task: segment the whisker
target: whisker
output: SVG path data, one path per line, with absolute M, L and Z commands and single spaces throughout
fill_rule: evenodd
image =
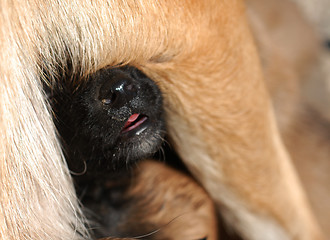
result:
M 84 164 L 84 168 L 82 172 L 75 172 L 71 170 L 70 169 L 70 174 L 71 174 L 75 176 L 80 176 L 84 175 L 87 171 L 87 165 L 86 161 L 83 161 Z
M 146 237 L 148 237 L 155 234 L 159 232 L 163 229 L 171 224 L 175 221 L 179 219 L 178 218 L 182 217 L 187 214 L 189 214 L 188 212 L 177 216 L 164 225 L 157 229 L 149 233 L 142 235 L 134 237 L 131 237 L 137 239 L 142 239 Z M 203 238 L 202 240 L 204 240 Z

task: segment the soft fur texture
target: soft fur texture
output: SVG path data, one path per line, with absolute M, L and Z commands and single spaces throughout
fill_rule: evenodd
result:
M 40 1 L 36 0 L 24 1 L 0 0 L 0 7 L 0 105 L 0 154 L 0 235 L 1 239 L 89 239 L 88 233 L 56 135 L 50 112 L 43 95 L 41 80 L 45 80 L 45 71 L 53 85 L 59 75 L 70 71 L 70 75 L 83 77 L 107 66 L 130 64 L 140 69 L 159 84 L 164 95 L 170 137 L 177 151 L 191 172 L 210 195 L 227 222 L 248 240 L 283 239 L 324 239 L 309 205 L 304 191 L 287 150 L 294 156 L 295 149 L 289 147 L 300 135 L 291 135 L 287 132 L 302 115 L 292 114 L 290 109 L 286 112 L 276 111 L 277 124 L 271 98 L 277 110 L 282 104 L 300 108 L 300 99 L 281 98 L 282 85 L 292 78 L 290 73 L 282 75 L 280 71 L 275 71 L 280 82 L 269 81 L 268 90 L 264 76 L 274 76 L 269 66 L 298 72 L 308 65 L 293 65 L 299 60 L 291 57 L 311 58 L 308 54 L 297 55 L 312 39 L 305 35 L 292 45 L 303 47 L 278 49 L 274 52 L 276 61 L 262 66 L 259 55 L 273 57 L 263 50 L 271 49 L 279 43 L 267 42 L 263 16 L 263 1 L 247 1 L 257 21 L 251 21 L 254 29 L 252 34 L 245 12 L 244 2 L 239 0 L 223 1 L 144 0 L 138 1 L 113 0 L 103 1 Z M 328 148 L 319 149 L 318 144 L 302 143 L 301 147 L 314 145 L 318 150 L 311 149 L 309 153 L 325 150 L 322 159 L 328 158 Z M 269 20 L 270 26 L 279 26 L 276 17 Z M 288 92 L 298 90 L 297 86 L 289 84 Z M 301 178 L 308 182 L 312 180 L 302 173 Z M 315 181 L 315 187 L 326 182 Z M 288 49 L 295 51 L 291 54 L 285 55 Z M 285 147 L 281 138 L 278 123 L 285 143 Z

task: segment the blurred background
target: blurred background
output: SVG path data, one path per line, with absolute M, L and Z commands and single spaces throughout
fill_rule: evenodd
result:
M 305 90 L 312 104 L 321 109 L 327 116 L 330 120 L 330 0 L 292 0 L 298 4 L 302 11 L 310 21 L 315 27 L 319 33 L 321 38 L 324 44 L 320 60 L 320 69 L 319 69 L 321 77 L 312 82 L 310 82 L 305 86 Z

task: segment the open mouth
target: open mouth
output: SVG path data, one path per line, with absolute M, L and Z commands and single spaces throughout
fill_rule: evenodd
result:
M 129 132 L 134 130 L 138 130 L 140 126 L 148 120 L 148 117 L 146 115 L 140 114 L 132 114 L 127 121 L 124 126 L 121 132 L 124 133 Z

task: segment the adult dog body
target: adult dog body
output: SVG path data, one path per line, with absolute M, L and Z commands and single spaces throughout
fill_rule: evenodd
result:
M 21 2 L 1 0 L 0 68 L 1 78 L 0 93 L 1 111 L 0 210 L 0 235 L 2 239 L 83 239 L 88 237 L 67 168 L 64 163 L 49 111 L 43 95 L 40 81 L 45 71 L 56 80 L 57 75 L 70 71 L 70 75 L 85 76 L 107 66 L 129 64 L 137 67 L 158 83 L 164 93 L 169 133 L 177 151 L 193 174 L 212 197 L 228 223 L 247 239 L 323 239 L 298 180 L 293 166 L 280 138 L 269 94 L 266 88 L 258 53 L 245 14 L 244 1 L 148 1 L 27 1 Z

